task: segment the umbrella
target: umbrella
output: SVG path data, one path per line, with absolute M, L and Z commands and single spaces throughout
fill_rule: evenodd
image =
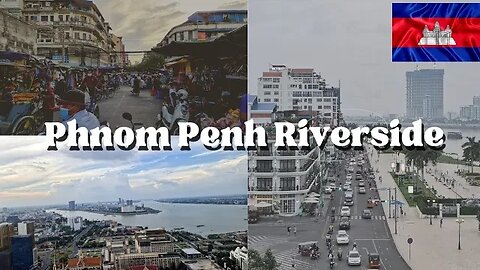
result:
M 255 206 L 259 208 L 265 207 L 269 207 L 273 205 L 270 203 L 264 202 L 260 202 L 255 205 Z

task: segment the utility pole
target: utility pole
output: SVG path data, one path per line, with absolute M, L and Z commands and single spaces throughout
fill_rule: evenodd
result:
M 388 201 L 387 199 L 388 203 L 388 208 L 389 218 L 391 218 L 391 200 L 390 202 L 391 198 L 391 188 L 388 188 L 389 195 L 388 196 Z
M 397 189 L 398 188 L 394 187 L 395 204 L 394 212 L 395 224 L 395 234 L 397 234 Z

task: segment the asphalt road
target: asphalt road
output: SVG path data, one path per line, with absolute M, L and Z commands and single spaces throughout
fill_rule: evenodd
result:
M 162 103 L 161 101 L 151 96 L 149 90 L 141 90 L 139 96 L 133 96 L 130 92 L 132 88 L 128 86 L 122 85 L 116 92 L 113 97 L 105 100 L 99 101 L 98 105 L 100 109 L 100 121 L 108 121 L 112 129 L 116 127 L 129 126 L 129 122 L 123 119 L 122 114 L 127 111 L 133 115 L 133 122 L 138 123 L 143 123 L 145 127 L 153 126 L 157 120 L 157 114 L 160 112 Z
M 249 248 L 264 252 L 270 248 L 280 264 L 280 270 L 300 269 L 304 270 L 317 269 L 329 269 L 328 250 L 326 246 L 325 236 L 331 223 L 330 217 L 331 209 L 335 206 L 334 238 L 333 252 L 336 256 L 337 247 L 335 237 L 339 227 L 340 211 L 343 201 L 344 191 L 336 190 L 333 200 L 327 199 L 327 207 L 323 209 L 320 218 L 304 217 L 280 218 L 263 218 L 258 224 L 249 224 Z M 371 220 L 361 219 L 362 210 L 367 209 L 367 201 L 369 197 L 375 198 L 379 196 L 376 190 L 370 190 L 366 181 L 367 194 L 358 194 L 358 181 L 353 179 L 352 186 L 354 193 L 354 205 L 350 207 L 351 211 L 351 229 L 347 230 L 350 240 L 349 245 L 342 245 L 343 261 L 338 261 L 335 257 L 335 264 L 334 269 L 368 269 L 368 253 L 376 253 L 380 254 L 382 269 L 391 270 L 406 270 L 410 269 L 398 252 L 390 234 L 387 223 L 388 213 L 386 217 L 380 204 L 373 208 Z M 320 258 L 316 260 L 300 256 L 298 252 L 298 243 L 317 240 L 320 248 Z M 353 242 L 357 243 L 357 249 L 361 255 L 362 262 L 360 266 L 347 266 L 347 252 L 353 248 Z M 346 178 L 344 170 L 342 169 L 336 183 L 337 187 L 345 182 Z M 288 235 L 287 226 L 296 226 L 297 234 Z M 337 168 L 345 168 L 347 161 L 343 161 Z

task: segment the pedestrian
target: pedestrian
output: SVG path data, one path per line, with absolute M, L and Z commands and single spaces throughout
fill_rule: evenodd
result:
M 291 228 L 289 225 L 287 228 L 288 234 L 288 236 L 290 236 Z
M 297 230 L 296 226 L 294 226 L 293 229 L 294 234 L 296 237 Z
M 442 219 L 441 217 L 440 221 L 439 225 L 440 223 L 440 228 L 442 228 L 443 222 L 443 217 Z
M 400 210 L 402 217 L 404 214 L 404 212 L 402 206 L 400 206 Z

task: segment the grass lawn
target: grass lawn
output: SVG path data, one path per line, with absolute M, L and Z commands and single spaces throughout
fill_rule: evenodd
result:
M 437 198 L 435 194 L 429 189 L 428 189 L 422 181 L 417 177 L 413 177 L 409 180 L 403 179 L 399 184 L 399 177 L 393 173 L 391 173 L 391 174 L 398 186 L 403 195 L 407 201 L 408 205 L 411 206 L 416 206 L 417 204 L 415 200 L 415 196 L 421 196 L 427 198 Z M 408 186 L 414 186 L 415 188 L 415 183 L 417 179 L 418 181 L 417 186 L 418 190 L 420 193 L 416 195 L 408 193 Z

